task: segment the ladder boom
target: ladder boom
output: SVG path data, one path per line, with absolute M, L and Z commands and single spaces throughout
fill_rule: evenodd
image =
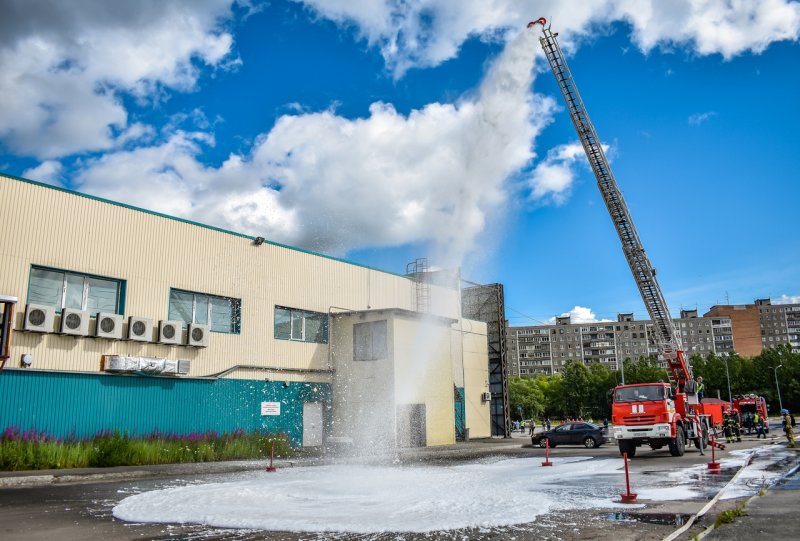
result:
M 543 33 L 540 42 L 566 104 L 569 113 L 599 187 L 602 196 L 620 239 L 623 251 L 646 308 L 653 322 L 653 330 L 655 341 L 669 368 L 674 380 L 682 390 L 685 382 L 691 378 L 690 368 L 684 357 L 682 342 L 676 329 L 657 279 L 655 270 L 647 256 L 626 204 L 619 189 L 594 127 L 590 120 L 556 37 L 557 33 L 551 31 L 544 18 L 528 24 L 529 28 L 541 23 Z

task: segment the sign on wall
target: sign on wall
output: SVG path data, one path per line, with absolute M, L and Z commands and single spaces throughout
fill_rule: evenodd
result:
M 280 416 L 280 402 L 261 402 L 261 416 Z

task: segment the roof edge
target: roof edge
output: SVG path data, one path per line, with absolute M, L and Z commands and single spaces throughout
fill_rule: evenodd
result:
M 143 208 L 58 186 L 13 175 L 0 171 L 0 176 L 16 181 L 22 182 L 44 188 L 50 189 L 120 207 L 204 228 L 242 238 L 253 240 L 264 237 L 256 237 L 179 217 Z M 403 278 L 409 279 L 407 276 L 329 255 L 269 240 L 264 238 L 263 242 L 270 245 L 295 251 L 367 269 Z

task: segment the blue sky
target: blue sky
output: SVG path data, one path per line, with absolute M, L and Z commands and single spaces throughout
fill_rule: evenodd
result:
M 461 266 L 469 281 L 504 283 L 510 323 L 527 325 L 569 312 L 585 320 L 611 318 L 623 310 L 646 316 L 614 230 L 540 50 L 537 33 L 523 30 L 528 20 L 551 15 L 594 126 L 607 146 L 615 174 L 674 314 L 682 307 L 704 310 L 717 303 L 748 303 L 758 298 L 800 302 L 800 244 L 796 230 L 800 160 L 794 136 L 800 121 L 800 4 L 786 0 L 746 3 L 601 0 L 592 3 L 500 0 L 496 2 L 430 0 L 426 3 L 322 0 L 269 2 L 217 0 L 117 3 L 89 0 L 78 3 L 8 0 L 0 30 L 0 171 L 334 255 L 401 274 L 409 261 L 425 255 L 435 267 Z

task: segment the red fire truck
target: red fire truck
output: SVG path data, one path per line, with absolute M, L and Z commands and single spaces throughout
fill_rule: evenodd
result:
M 760 418 L 764 420 L 765 433 L 769 433 L 768 414 L 768 406 L 764 398 L 753 394 L 734 396 L 732 407 L 738 413 L 742 428 L 747 428 L 749 433 L 755 429 L 754 418 L 755 414 L 758 414 Z

